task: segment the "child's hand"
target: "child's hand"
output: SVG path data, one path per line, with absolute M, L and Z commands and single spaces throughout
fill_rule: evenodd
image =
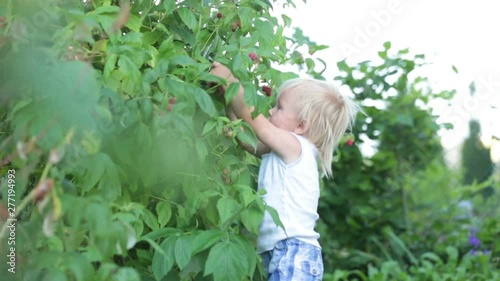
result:
M 227 84 L 223 86 L 225 88 L 230 84 L 234 82 L 239 82 L 237 78 L 232 74 L 229 68 L 223 65 L 218 62 L 213 62 L 212 65 L 211 74 L 222 78 L 227 80 Z

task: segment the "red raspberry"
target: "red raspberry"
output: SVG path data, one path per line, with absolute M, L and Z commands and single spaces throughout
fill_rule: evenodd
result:
M 255 61 L 257 58 L 256 54 L 254 52 L 250 52 L 252 53 L 249 53 L 249 57 L 253 60 L 251 61 Z
M 223 17 L 222 13 L 217 13 L 217 18 L 220 19 Z
M 176 98 L 172 97 L 169 98 L 169 103 L 167 107 L 167 111 L 170 112 L 173 108 L 173 106 L 176 102 Z
M 348 146 L 352 146 L 354 144 L 354 140 L 350 139 L 349 138 L 346 142 L 347 147 Z
M 272 87 L 267 86 L 263 86 L 262 89 L 263 93 L 264 91 L 267 96 L 271 96 L 272 89 L 270 88 Z

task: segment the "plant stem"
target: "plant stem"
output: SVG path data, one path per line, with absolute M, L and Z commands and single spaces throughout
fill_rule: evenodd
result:
M 34 196 L 37 189 L 36 188 L 40 183 L 44 181 L 48 174 L 48 171 L 52 168 L 52 164 L 48 162 L 46 165 L 41 177 L 38 183 L 39 184 L 35 186 L 35 188 L 31 190 L 29 194 L 22 200 L 20 204 L 16 209 L 16 216 L 17 218 L 17 213 L 21 213 L 21 212 L 32 200 Z M 2 226 L 0 230 L 0 240 L 3 238 L 7 229 L 8 222 L 6 221 Z

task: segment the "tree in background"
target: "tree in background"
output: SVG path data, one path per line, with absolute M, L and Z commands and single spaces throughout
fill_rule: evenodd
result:
M 476 183 L 481 183 L 489 179 L 493 172 L 493 168 L 494 166 L 490 154 L 490 149 L 485 147 L 483 143 L 480 141 L 481 129 L 480 123 L 476 120 L 471 120 L 469 123 L 469 137 L 464 141 L 462 149 L 462 166 L 464 175 L 463 178 L 463 183 L 468 185 Z M 487 187 L 480 191 L 482 195 L 486 197 L 490 195 L 493 191 L 492 187 Z

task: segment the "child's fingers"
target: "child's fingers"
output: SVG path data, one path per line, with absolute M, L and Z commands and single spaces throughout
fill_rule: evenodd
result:
M 218 62 L 214 61 L 211 66 L 211 69 L 217 68 L 218 67 L 222 65 Z
M 211 68 L 210 73 L 216 76 L 223 78 L 227 78 L 228 74 L 225 70 L 222 64 L 221 64 L 217 62 L 213 62 Z

